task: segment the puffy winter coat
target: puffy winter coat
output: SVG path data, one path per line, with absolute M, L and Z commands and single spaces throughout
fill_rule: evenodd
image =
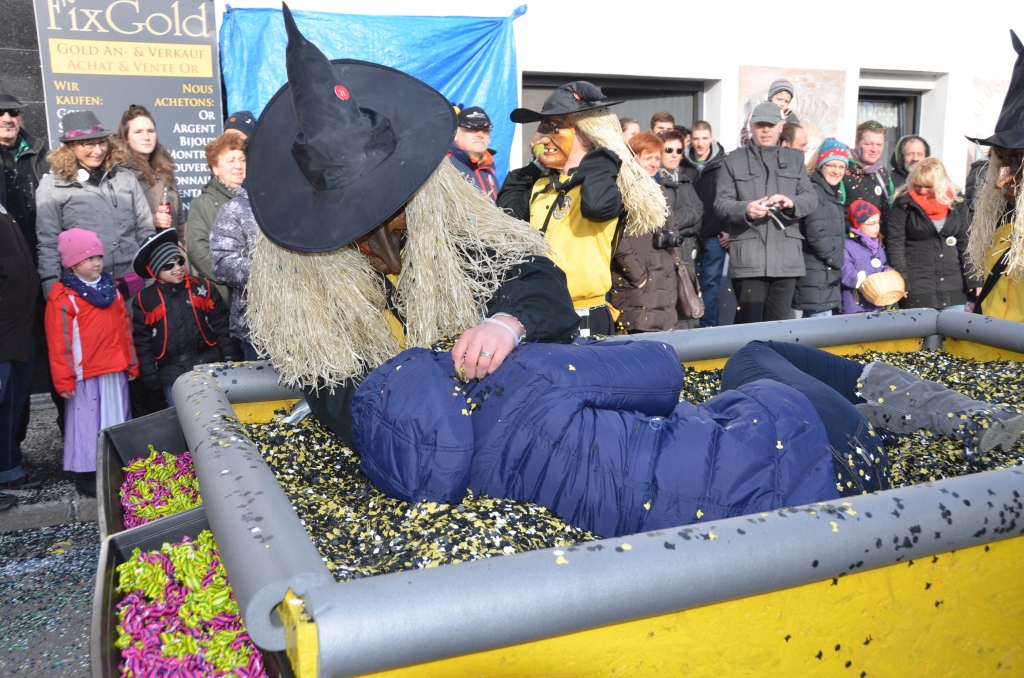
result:
M 941 308 L 965 303 L 967 289 L 981 286 L 983 281 L 974 279 L 969 273 L 966 252 L 968 241 L 967 206 L 964 201 L 951 206 L 946 221 L 941 230 L 936 230 L 934 223 L 908 193 L 897 197 L 890 213 L 888 235 L 885 241 L 890 263 L 903 277 L 908 295 L 899 305 L 903 308 Z
M 676 250 L 680 258 L 685 262 L 692 264 L 698 253 L 699 244 L 698 240 L 704 208 L 692 182 L 692 173 L 680 167 L 677 180 L 664 170 L 660 170 L 659 176 L 669 209 L 674 221 L 674 231 L 685 238 L 682 245 Z
M 881 231 L 884 237 L 887 237 L 888 222 L 891 203 L 895 190 L 895 186 L 889 174 L 888 170 L 881 166 L 876 172 L 869 174 L 864 172 L 863 167 L 855 158 L 850 160 L 843 181 L 844 206 L 848 206 L 858 199 L 863 199 L 878 208 L 881 214 Z
M 41 179 L 49 170 L 49 164 L 45 159 L 49 151 L 47 140 L 35 138 L 22 129 L 18 133 L 15 147 L 10 147 L 0 144 L 0 159 L 2 163 L 3 185 L 0 189 L 0 204 L 4 205 L 21 230 L 26 243 L 30 249 L 34 264 L 37 256 L 36 213 L 36 201 L 35 194 Z M 2 196 L 6 189 L 6 199 Z
M 499 188 L 496 177 L 494 159 L 489 151 L 485 152 L 484 157 L 478 162 L 474 162 L 467 151 L 461 148 L 453 141 L 450 147 L 448 157 L 452 164 L 465 177 L 467 181 L 481 190 L 492 202 L 496 200 Z
M 652 233 L 638 236 L 621 236 L 611 263 L 612 287 L 610 293 L 610 304 L 621 313 L 616 321 L 616 326 L 626 331 L 667 331 L 674 328 L 678 319 L 676 310 L 677 290 L 677 248 L 667 249 L 653 247 Z
M 851 230 L 845 243 L 841 285 L 842 289 L 842 314 L 882 311 L 887 307 L 873 305 L 864 298 L 858 290 L 866 277 L 890 269 L 885 248 L 880 246 L 874 254 L 865 243 L 862 235 Z
M 104 268 L 116 278 L 121 278 L 132 271 L 131 262 L 139 247 L 154 231 L 152 214 L 140 184 L 131 170 L 114 165 L 101 179 L 99 185 L 60 178 L 51 172 L 41 179 L 36 195 L 38 250 L 38 269 L 45 291 L 59 278 L 61 268 L 60 257 L 57 251 L 59 233 L 74 227 L 94 232 L 102 242 L 104 250 Z
M 132 330 L 125 303 L 119 291 L 111 305 L 105 308 L 95 306 L 86 301 L 73 290 L 58 282 L 50 288 L 45 313 L 45 323 L 51 375 L 55 389 L 59 392 L 76 390 L 75 382 L 110 373 L 126 372 L 135 376 L 139 376 L 139 364 L 132 338 Z
M 411 348 L 372 372 L 360 386 L 352 406 L 355 445 L 361 456 L 361 468 L 383 493 L 410 501 L 458 502 L 469 488 L 475 492 L 543 505 L 574 525 L 607 537 L 669 527 L 839 497 L 825 428 L 804 395 L 775 381 L 760 380 L 724 393 L 699 406 L 679 401 L 683 373 L 673 348 L 654 342 L 579 342 L 571 345 L 529 344 L 517 348 L 494 374 L 466 385 L 457 379 L 450 353 Z
M 0 251 L 0 362 L 14 361 L 29 362 L 33 343 L 33 323 L 39 291 L 39 278 L 35 269 L 30 250 L 18 226 L 0 203 L 0 242 L 4 243 Z
M 717 178 L 725 156 L 724 150 L 717 141 L 712 141 L 710 156 L 703 164 L 697 162 L 694 158 L 692 145 L 688 145 L 684 150 L 681 168 L 685 168 L 692 181 L 695 190 L 703 206 L 703 211 L 699 234 L 701 240 L 718 236 L 722 232 L 728 230 L 728 224 L 722 222 L 719 216 L 715 213 L 714 204 L 717 193 Z
M 839 309 L 841 301 L 840 294 L 840 280 L 843 263 L 846 222 L 840 196 L 835 188 L 829 186 L 820 173 L 816 172 L 810 178 L 818 199 L 818 206 L 815 212 L 804 219 L 802 226 L 804 235 L 803 252 L 806 274 L 798 281 L 794 297 L 793 308 L 814 312 Z
M 210 249 L 210 237 L 211 231 L 221 208 L 234 197 L 235 192 L 214 176 L 211 177 L 199 195 L 190 202 L 186 230 L 186 248 L 190 264 L 198 276 L 211 280 L 225 303 L 230 303 L 230 288 L 214 275 Z
M 727 154 L 718 176 L 718 189 L 715 205 L 716 215 L 729 226 L 729 273 L 732 278 L 771 277 L 802 277 L 805 272 L 802 249 L 803 236 L 799 227 L 799 220 L 813 213 L 817 206 L 817 198 L 803 163 L 803 155 L 794 149 L 777 147 L 761 147 L 751 144 Z M 749 202 L 781 193 L 794 201 L 794 208 L 777 212 L 778 223 L 770 214 L 752 222 L 747 219 L 746 210 Z
M 246 322 L 247 298 L 246 286 L 248 281 L 259 228 L 255 220 L 245 189 L 239 187 L 235 197 L 221 209 L 210 236 L 210 252 L 214 273 L 231 288 L 230 317 L 231 337 L 247 341 L 249 334 Z
M 163 385 L 170 385 L 181 375 L 197 365 L 229 359 L 238 355 L 228 329 L 228 310 L 210 281 L 189 276 L 180 284 L 172 285 L 159 281 L 141 291 L 135 299 L 132 320 L 133 332 L 143 380 L 153 384 L 157 378 Z

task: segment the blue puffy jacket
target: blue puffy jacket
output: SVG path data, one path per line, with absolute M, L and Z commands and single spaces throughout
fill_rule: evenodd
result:
M 602 536 L 621 535 L 838 498 L 828 441 L 821 421 L 804 394 L 777 382 L 761 380 L 722 394 L 699 406 L 679 401 L 683 372 L 673 349 L 659 342 L 578 342 L 572 345 L 530 344 L 516 349 L 492 376 L 466 385 L 458 381 L 450 353 L 410 348 L 372 372 L 361 385 L 352 405 L 355 447 L 361 453 L 361 469 L 385 494 L 410 501 L 459 502 L 467 491 L 543 505 L 568 522 Z

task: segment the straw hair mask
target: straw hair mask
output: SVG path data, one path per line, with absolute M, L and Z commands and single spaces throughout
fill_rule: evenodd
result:
M 994 234 L 997 229 L 1012 220 L 1010 237 L 1011 243 L 1003 275 L 1010 279 L 1020 279 L 1024 274 L 1024 248 L 1019 245 L 1024 242 L 1024 199 L 1018 199 L 1011 212 L 1007 212 L 1007 203 L 1001 190 L 996 187 L 1002 165 L 995 153 L 990 153 L 987 174 L 983 189 L 978 199 L 975 215 L 969 229 L 969 239 L 967 253 L 972 273 L 980 278 L 986 276 L 985 261 L 988 250 L 994 246 Z
M 332 388 L 349 378 L 358 378 L 397 354 L 400 349 L 386 314 L 386 296 L 383 280 L 364 255 L 350 245 L 326 254 L 297 253 L 279 247 L 260 234 L 255 248 L 248 286 L 247 320 L 253 345 L 269 356 L 284 385 Z M 453 336 L 483 320 L 486 304 L 505 281 L 507 270 L 549 251 L 541 233 L 529 225 L 510 217 L 493 205 L 446 160 L 406 205 L 407 239 L 402 253 L 403 267 L 396 284 L 395 306 L 406 322 L 407 346 L 428 346 L 444 336 Z
M 613 150 L 622 160 L 617 182 L 626 212 L 626 234 L 632 236 L 654 233 L 663 229 L 669 214 L 667 203 L 660 187 L 634 159 L 634 154 L 623 140 L 618 118 L 606 107 L 571 114 L 577 127 L 595 147 L 602 146 Z

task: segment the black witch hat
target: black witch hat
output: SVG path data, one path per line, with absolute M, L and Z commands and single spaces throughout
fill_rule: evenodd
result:
M 535 111 L 525 108 L 516 108 L 510 115 L 511 122 L 524 123 L 537 122 L 546 117 L 553 115 L 561 115 L 575 113 L 613 105 L 623 101 L 609 101 L 599 88 L 587 81 L 574 81 L 558 88 L 545 100 L 540 111 Z
M 966 137 L 971 141 L 982 145 L 995 146 L 1011 149 L 1024 148 L 1024 45 L 1015 33 L 1011 30 L 1011 38 L 1014 49 L 1018 55 L 1014 67 L 1009 86 L 999 117 L 995 126 L 995 134 L 986 139 L 981 139 Z
M 282 6 L 289 43 L 286 52 L 288 83 L 275 94 L 261 114 L 249 142 L 246 186 L 253 213 L 262 232 L 280 247 L 299 252 L 328 252 L 344 246 L 370 232 L 403 207 L 445 159 L 456 128 L 456 115 L 445 97 L 428 85 L 400 71 L 372 63 L 345 59 L 331 61 L 300 33 L 286 4 Z

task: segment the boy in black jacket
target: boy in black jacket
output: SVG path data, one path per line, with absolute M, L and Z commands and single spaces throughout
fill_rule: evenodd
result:
M 133 269 L 139 277 L 156 279 L 155 284 L 144 288 L 135 298 L 133 314 L 133 334 L 143 383 L 153 391 L 163 390 L 168 406 L 173 406 L 171 388 L 176 378 L 200 364 L 233 360 L 237 352 L 229 331 L 229 312 L 216 289 L 208 279 L 189 276 L 185 270 L 185 258 L 178 246 L 176 229 L 168 228 L 149 238 L 142 246 L 133 260 Z

